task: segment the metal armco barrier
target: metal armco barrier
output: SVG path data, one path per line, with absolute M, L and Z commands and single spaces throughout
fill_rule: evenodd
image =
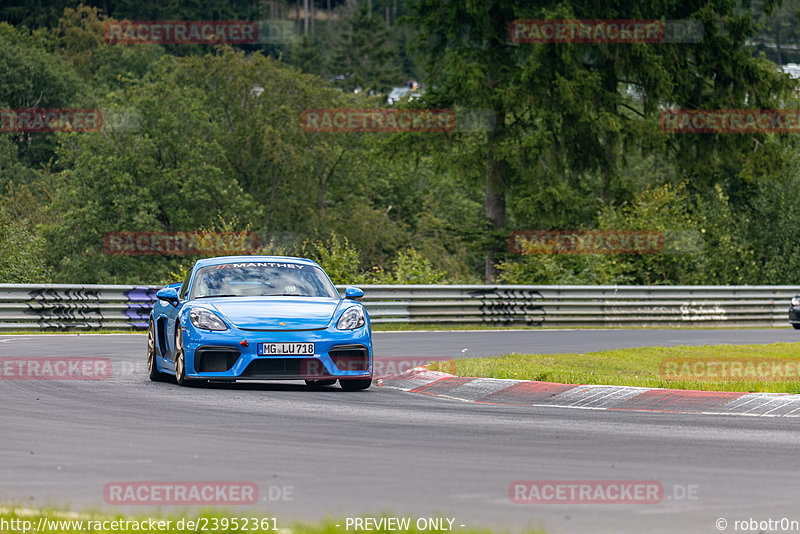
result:
M 409 285 L 403 286 L 373 285 L 360 287 L 366 292 L 363 301 L 374 323 L 466 323 L 549 327 L 582 326 L 608 327 L 613 326 L 686 326 L 757 327 L 788 326 L 787 312 L 791 297 L 800 293 L 800 286 L 563 286 Z M 145 329 L 158 286 L 0 284 L 0 331 L 24 330 L 99 329 Z M 336 286 L 342 293 L 345 286 Z

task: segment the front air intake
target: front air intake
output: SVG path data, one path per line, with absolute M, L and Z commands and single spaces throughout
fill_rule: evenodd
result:
M 364 372 L 368 370 L 369 364 L 369 352 L 366 346 L 360 345 L 346 345 L 333 347 L 329 352 L 330 357 L 338 369 L 342 371 L 360 371 Z
M 230 370 L 234 365 L 240 356 L 240 352 L 236 349 L 228 347 L 200 347 L 195 352 L 194 364 L 196 372 L 225 372 Z

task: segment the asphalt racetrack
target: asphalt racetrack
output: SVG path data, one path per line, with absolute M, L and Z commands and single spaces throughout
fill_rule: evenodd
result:
M 345 393 L 338 386 L 311 392 L 300 382 L 214 384 L 199 388 L 180 388 L 170 383 L 151 383 L 145 373 L 145 334 L 123 335 L 34 335 L 0 336 L 0 357 L 53 356 L 104 356 L 112 359 L 112 377 L 102 381 L 0 380 L 0 449 L 3 453 L 0 501 L 31 506 L 68 506 L 73 509 L 113 509 L 141 514 L 152 511 L 146 506 L 112 507 L 104 501 L 105 484 L 130 481 L 253 481 L 259 488 L 260 501 L 254 511 L 284 521 L 373 516 L 381 513 L 414 518 L 434 516 L 454 517 L 453 532 L 476 525 L 519 531 L 527 526 L 544 527 L 549 533 L 664 532 L 719 532 L 717 520 L 724 518 L 731 533 L 737 520 L 800 520 L 800 430 L 797 419 L 610 411 L 475 404 L 373 386 L 368 391 Z M 374 334 L 376 359 L 483 355 L 510 352 L 579 352 L 633 346 L 800 341 L 800 333 L 790 329 L 705 330 L 644 330 L 396 332 Z M 664 486 L 663 500 L 655 504 L 513 504 L 509 497 L 509 485 L 518 480 L 609 481 L 657 481 Z M 232 508 L 232 515 L 253 515 L 254 508 Z M 186 509 L 167 506 L 160 511 L 175 514 Z

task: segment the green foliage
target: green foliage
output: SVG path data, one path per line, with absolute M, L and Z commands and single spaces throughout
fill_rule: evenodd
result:
M 412 247 L 399 251 L 392 262 L 391 269 L 388 273 L 378 268 L 367 274 L 367 279 L 371 283 L 396 284 L 437 284 L 449 282 L 447 273 L 437 269 L 431 261 L 423 256 Z
M 107 18 L 101 14 L 99 9 L 81 5 L 77 9 L 66 8 L 53 33 L 57 42 L 56 53 L 70 62 L 74 70 L 86 80 L 90 80 L 96 69 L 93 54 L 96 49 L 104 45 L 104 36 L 103 25 Z
M 305 72 L 310 73 L 319 74 L 321 70 L 323 61 L 320 42 L 316 40 L 313 36 L 304 35 L 293 44 L 291 51 L 291 63 Z
M 107 125 L 97 133 L 0 133 L 0 198 L 10 242 L 34 265 L 46 265 L 54 282 L 144 283 L 172 279 L 194 258 L 159 256 L 106 256 L 102 236 L 111 231 L 196 231 L 218 228 L 259 233 L 264 254 L 305 254 L 319 260 L 340 283 L 474 283 L 489 279 L 512 283 L 683 283 L 795 283 L 800 275 L 800 255 L 792 237 L 800 225 L 798 157 L 800 146 L 791 136 L 775 134 L 664 134 L 657 121 L 662 108 L 799 108 L 793 82 L 747 43 L 794 39 L 798 0 L 753 2 L 739 9 L 731 2 L 686 1 L 607 3 L 415 0 L 394 6 L 393 0 L 366 2 L 333 1 L 314 31 L 291 44 L 242 47 L 110 45 L 102 37 L 102 24 L 112 17 L 155 20 L 262 19 L 264 4 L 217 0 L 201 3 L 117 1 L 102 9 L 69 1 L 42 4 L 34 15 L 16 1 L 0 9 L 0 20 L 13 20 L 17 27 L 0 22 L 0 107 L 100 107 Z M 426 95 L 408 106 L 479 110 L 494 115 L 494 127 L 445 133 L 323 133 L 302 126 L 302 113 L 308 109 L 381 107 L 385 90 L 418 73 L 424 65 Z M 509 20 L 548 18 L 701 20 L 705 34 L 697 43 L 624 44 L 518 44 L 508 42 Z M 666 235 L 667 247 L 659 255 L 513 256 L 506 252 L 511 229 L 563 229 L 656 230 Z
M 45 31 L 30 32 L 25 28 L 14 28 L 0 21 L 0 109 L 80 107 L 85 98 L 82 93 L 85 89 L 79 78 L 70 67 L 69 63 L 52 54 L 52 42 Z M 20 162 L 29 167 L 37 168 L 48 163 L 53 157 L 54 143 L 51 135 L 44 133 L 4 133 L 0 132 L 0 136 L 13 139 L 19 150 L 18 155 Z
M 638 284 L 659 284 L 696 283 L 702 283 L 703 264 L 706 256 L 703 252 L 706 230 L 691 209 L 691 203 L 685 192 L 685 185 L 672 186 L 668 184 L 651 188 L 639 194 L 632 201 L 619 206 L 610 206 L 603 210 L 598 219 L 600 229 L 616 231 L 656 231 L 664 237 L 664 247 L 660 252 L 652 254 L 623 254 L 608 260 L 617 264 L 620 272 L 619 279 Z
M 556 285 L 602 285 L 629 282 L 622 275 L 620 267 L 616 260 L 594 255 L 557 256 L 545 254 L 527 254 L 519 259 L 507 259 L 500 262 L 498 266 L 500 283 L 511 284 Z
M 650 188 L 636 195 L 634 199 L 619 206 L 608 206 L 598 215 L 598 229 L 606 231 L 638 231 L 659 232 L 663 237 L 663 249 L 656 253 L 607 255 L 603 254 L 569 255 L 526 254 L 519 260 L 507 260 L 500 265 L 503 282 L 510 283 L 557 284 L 702 284 L 706 278 L 711 254 L 706 248 L 716 236 L 729 236 L 728 232 L 715 233 L 720 229 L 715 225 L 712 229 L 698 212 L 713 214 L 722 222 L 729 225 L 734 222 L 731 217 L 724 215 L 728 199 L 719 196 L 714 203 L 704 203 L 701 208 L 693 210 L 691 199 L 687 196 L 684 185 L 672 186 L 667 184 Z M 733 243 L 718 243 L 713 243 L 717 265 L 734 256 L 742 260 L 741 250 Z M 719 272 L 720 276 L 730 274 Z
M 132 120 L 108 128 L 101 132 L 86 134 L 59 134 L 61 160 L 70 168 L 59 176 L 65 194 L 54 208 L 61 212 L 61 222 L 48 227 L 49 236 L 59 244 L 53 248 L 52 260 L 65 280 L 77 281 L 80 277 L 107 279 L 112 272 L 120 272 L 118 281 L 140 279 L 143 273 L 150 280 L 162 278 L 171 260 L 163 257 L 141 257 L 107 256 L 102 253 L 103 234 L 115 231 L 195 231 L 213 223 L 218 214 L 229 220 L 239 213 L 252 212 L 253 201 L 237 184 L 226 176 L 224 153 L 219 141 L 223 136 L 220 123 L 211 121 L 198 89 L 176 86 L 166 79 L 111 95 L 107 109 L 120 115 L 133 114 Z
M 760 0 L 751 0 L 749 4 L 754 14 L 754 20 L 759 26 L 759 32 L 753 40 L 756 44 L 756 49 L 764 54 L 779 65 L 800 62 L 800 54 L 794 45 L 800 37 L 800 0 L 785 0 L 769 7 L 776 2 Z
M 30 227 L 25 220 L 15 219 L 0 204 L 0 283 L 46 283 L 50 281 L 50 273 L 45 261 L 45 256 L 44 252 L 48 244 L 43 237 Z
M 18 29 L 0 22 L 0 72 L 3 76 L 3 82 L 0 86 L 0 108 L 27 108 L 31 107 L 50 108 L 64 107 L 78 104 L 77 94 L 83 89 L 78 77 L 68 63 L 52 54 L 50 39 L 41 31 L 30 33 L 24 27 Z
M 334 75 L 343 77 L 339 85 L 349 91 L 359 89 L 365 91 L 386 91 L 396 84 L 400 76 L 400 71 L 393 59 L 393 52 L 387 41 L 389 34 L 384 23 L 380 17 L 369 13 L 366 4 L 362 2 L 352 9 L 335 49 L 332 70 Z
M 304 240 L 297 249 L 296 255 L 313 260 L 320 264 L 330 277 L 334 284 L 350 284 L 357 283 L 360 279 L 360 254 L 356 248 L 352 246 L 346 237 L 342 237 L 334 233 L 326 241 L 319 238 Z
M 388 270 L 377 266 L 367 269 L 362 268 L 361 255 L 357 248 L 351 244 L 347 238 L 334 233 L 327 239 L 316 238 L 303 241 L 296 249 L 295 254 L 318 262 L 327 272 L 335 284 L 353 284 L 357 283 L 374 284 L 433 284 L 444 283 L 448 277 L 446 272 L 436 269 L 432 261 L 422 255 L 413 247 L 399 250 L 392 261 Z

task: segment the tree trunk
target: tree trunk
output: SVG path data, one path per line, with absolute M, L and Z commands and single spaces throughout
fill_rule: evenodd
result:
M 304 0 L 304 9 L 303 13 L 304 23 L 304 35 L 308 36 L 309 30 L 310 16 L 309 1 L 311 0 Z
M 265 223 L 264 225 L 266 230 L 269 231 L 270 225 L 270 221 L 273 210 L 276 195 L 277 187 L 277 177 L 275 171 L 275 167 L 271 165 L 271 174 L 270 195 L 267 207 L 265 218 Z
M 327 185 L 327 181 L 322 173 L 317 170 L 318 184 L 318 197 L 317 202 L 318 218 L 317 229 L 322 233 L 324 221 L 325 199 Z
M 499 149 L 500 132 L 496 129 L 487 133 L 487 143 L 489 151 L 487 158 L 485 200 L 485 215 L 489 223 L 491 233 L 489 246 L 485 256 L 485 283 L 493 283 L 496 279 L 498 273 L 495 264 L 502 250 L 495 244 L 496 232 L 504 227 L 506 222 L 505 174 L 504 163 Z M 496 109 L 498 125 L 499 129 L 504 116 L 502 109 Z
M 603 142 L 605 154 L 605 165 L 602 171 L 601 197 L 604 202 L 608 202 L 613 196 L 613 183 L 616 173 L 616 162 L 619 137 L 617 133 L 612 131 L 606 131 L 603 136 Z M 619 88 L 619 82 L 615 70 L 615 61 L 612 57 L 604 68 L 604 77 L 603 84 L 605 92 L 613 99 L 613 103 L 609 108 L 610 112 L 618 116 L 616 105 L 616 101 Z

